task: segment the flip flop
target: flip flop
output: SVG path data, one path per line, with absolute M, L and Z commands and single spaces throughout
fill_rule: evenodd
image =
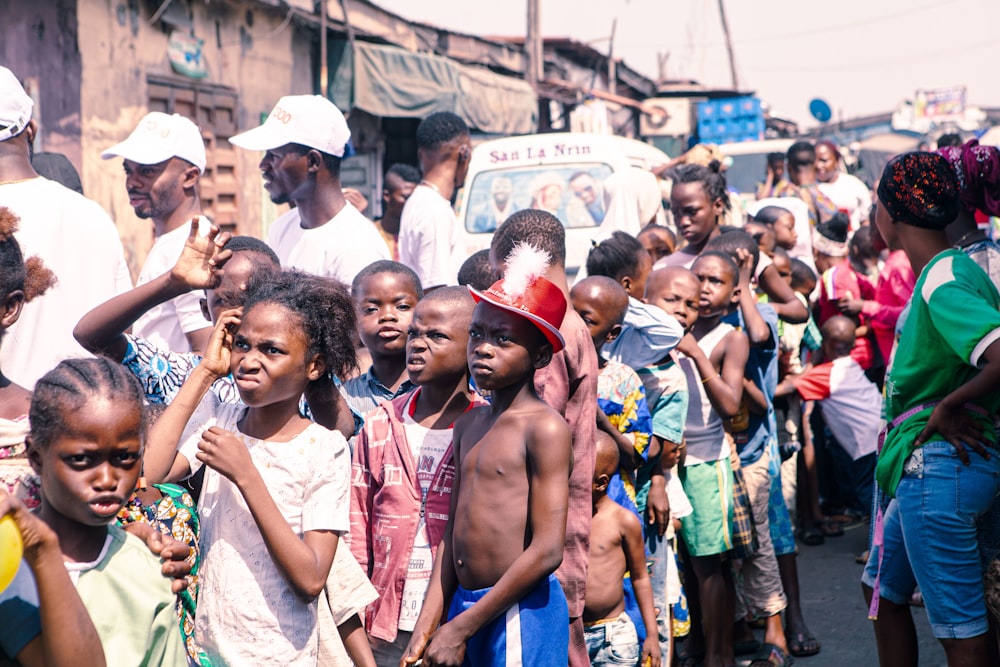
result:
M 775 645 L 768 643 L 764 643 L 758 656 L 748 663 L 748 667 L 789 667 L 794 663 L 794 659 Z
M 825 544 L 825 537 L 822 531 L 818 527 L 801 528 L 798 534 L 799 540 L 803 542 L 806 546 L 819 546 Z
M 805 657 L 814 655 L 820 652 L 822 646 L 817 639 L 810 631 L 803 633 L 798 633 L 793 637 L 786 635 L 786 640 L 791 654 L 796 657 Z

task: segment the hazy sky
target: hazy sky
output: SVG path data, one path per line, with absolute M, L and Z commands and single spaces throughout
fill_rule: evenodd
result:
M 733 39 L 739 84 L 771 103 L 774 113 L 809 125 L 808 100 L 821 96 L 846 117 L 892 110 L 901 100 L 912 97 L 915 89 L 967 85 L 970 104 L 1000 107 L 1000 0 L 797 0 L 727 0 L 726 9 Z M 613 19 L 617 18 L 614 51 L 630 66 L 655 80 L 659 53 L 668 53 L 667 76 L 673 78 L 693 78 L 709 85 L 729 86 L 730 77 L 717 0 L 541 0 L 541 30 L 545 37 L 571 37 L 606 52 Z M 482 35 L 524 35 L 526 22 L 526 0 L 509 0 L 498 3 L 475 0 L 373 0 L 380 5 L 407 18 L 463 32 Z

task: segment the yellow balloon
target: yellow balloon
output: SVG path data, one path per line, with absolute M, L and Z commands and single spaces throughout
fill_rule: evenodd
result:
M 19 528 L 11 516 L 5 515 L 0 520 L 0 592 L 6 589 L 13 579 L 19 567 L 23 553 L 23 543 Z

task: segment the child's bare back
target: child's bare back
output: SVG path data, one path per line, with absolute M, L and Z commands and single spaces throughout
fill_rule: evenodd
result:
M 586 603 L 583 619 L 585 623 L 616 617 L 625 609 L 623 582 L 624 575 L 630 568 L 626 556 L 627 538 L 631 532 L 641 545 L 642 531 L 638 518 L 630 511 L 609 499 L 599 505 L 592 519 L 591 535 L 590 565 L 588 572 Z M 636 569 L 645 565 L 644 560 L 634 564 Z
M 524 396 L 498 415 L 488 406 L 473 410 L 455 424 L 455 445 L 459 460 L 457 491 L 453 524 L 453 549 L 455 569 L 459 584 L 468 589 L 479 589 L 494 585 L 513 563 L 534 541 L 532 526 L 545 526 L 556 534 L 543 542 L 561 557 L 568 499 L 568 481 L 572 460 L 568 427 L 557 412 L 535 397 Z M 536 509 L 546 515 L 533 516 Z

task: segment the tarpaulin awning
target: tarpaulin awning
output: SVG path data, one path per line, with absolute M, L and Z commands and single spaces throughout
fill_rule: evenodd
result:
M 453 60 L 432 54 L 412 52 L 395 47 L 356 41 L 352 58 L 347 44 L 336 68 L 331 66 L 332 78 L 330 89 L 337 104 L 346 108 L 358 108 L 377 116 L 421 118 L 438 111 L 451 111 L 462 117 L 466 123 L 484 133 L 497 134 L 527 134 L 535 132 L 537 119 L 537 97 L 529 85 L 521 80 L 497 74 L 487 69 L 463 65 Z

